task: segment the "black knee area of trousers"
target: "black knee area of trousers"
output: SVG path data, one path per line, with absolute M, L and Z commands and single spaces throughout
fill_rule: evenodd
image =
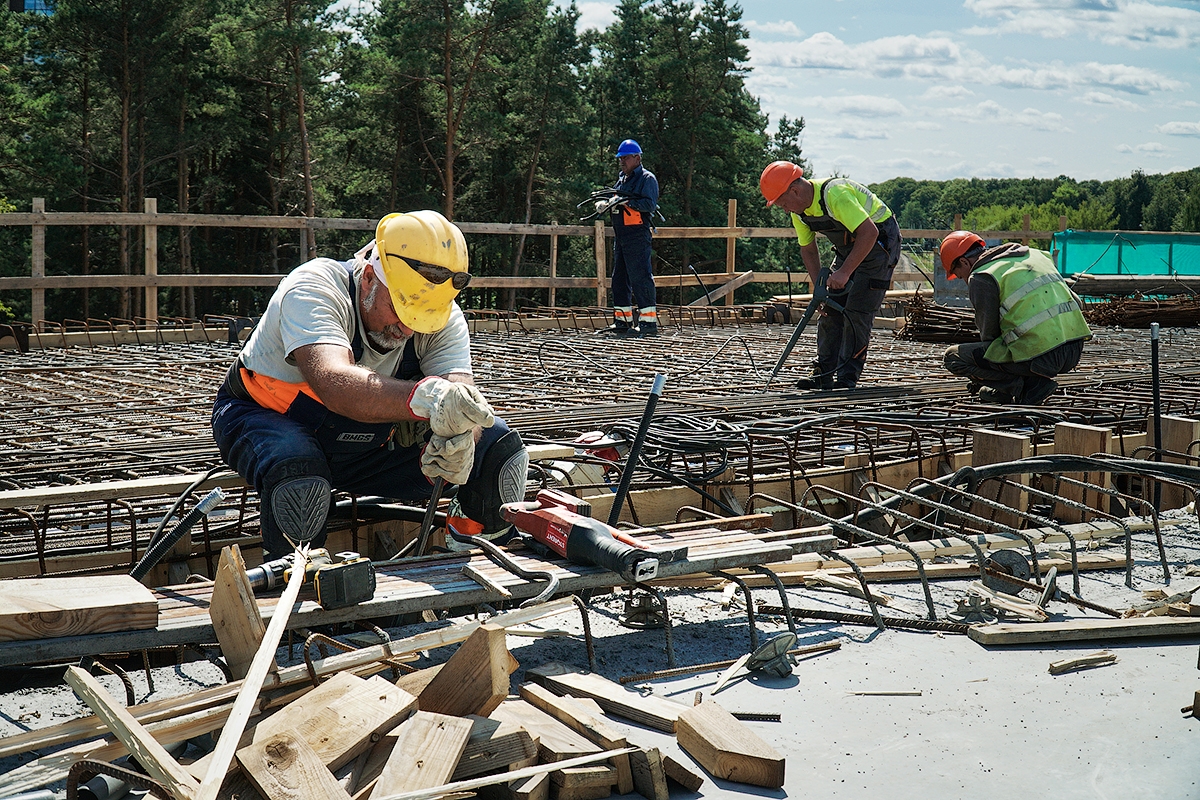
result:
M 528 462 L 528 456 L 518 431 L 511 430 L 490 446 L 482 458 L 477 477 L 460 487 L 457 498 L 462 510 L 467 517 L 483 525 L 483 533 L 488 534 L 502 530 L 510 524 L 500 515 L 500 506 L 505 503 L 523 500 Z

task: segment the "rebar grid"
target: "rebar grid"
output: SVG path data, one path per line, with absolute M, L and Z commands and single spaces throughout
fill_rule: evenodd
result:
M 730 513 L 720 489 L 744 487 L 752 495 L 766 479 L 789 480 L 794 487 L 786 502 L 796 506 L 816 475 L 866 471 L 871 481 L 884 462 L 909 462 L 923 479 L 948 469 L 953 455 L 970 449 L 973 427 L 1017 431 L 1032 437 L 1035 450 L 1050 442 L 1055 422 L 1109 426 L 1118 434 L 1145 431 L 1152 402 L 1144 334 L 1102 329 L 1087 347 L 1081 367 L 1062 379 L 1062 390 L 1038 410 L 979 405 L 941 366 L 942 346 L 897 340 L 886 331 L 876 331 L 866 372 L 857 391 L 817 393 L 786 388 L 810 371 L 806 353 L 815 350 L 815 335 L 807 331 L 771 392 L 762 389 L 770 367 L 792 331 L 791 325 L 763 324 L 761 311 L 730 309 L 696 309 L 664 314 L 663 335 L 655 339 L 613 339 L 592 332 L 608 321 L 597 309 L 558 309 L 553 329 L 536 329 L 551 315 L 494 315 L 500 330 L 472 334 L 476 380 L 499 413 L 530 442 L 571 442 L 590 430 L 627 434 L 640 417 L 653 374 L 669 374 L 632 489 L 688 484 L 697 491 L 696 504 Z M 208 427 L 212 399 L 238 348 L 224 341 L 156 342 L 150 330 L 145 344 L 115 345 L 105 341 L 106 323 L 91 320 L 87 346 L 54 348 L 52 333 L 30 342 L 30 352 L 0 351 L 0 489 L 17 490 L 201 473 L 221 465 Z M 49 551 L 126 548 L 138 553 L 174 498 L 157 497 L 107 503 L 73 503 L 41 509 L 0 513 L 0 558 L 31 557 Z M 1163 332 L 1163 414 L 1200 414 L 1200 333 L 1180 330 Z M 228 502 L 210 525 L 234 518 L 255 521 L 256 505 L 252 492 Z M 577 455 L 576 460 L 596 462 L 595 455 Z

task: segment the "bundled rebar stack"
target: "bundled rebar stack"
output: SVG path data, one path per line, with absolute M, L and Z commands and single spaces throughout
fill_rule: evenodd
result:
M 973 312 L 969 309 L 961 309 L 942 306 L 922 297 L 918 294 L 905 304 L 905 326 L 896 334 L 899 338 L 915 341 L 952 344 L 979 340 L 979 332 L 975 325 Z
M 1149 328 L 1152 323 L 1157 322 L 1163 327 L 1195 327 L 1200 325 L 1200 298 L 1188 297 L 1178 297 L 1170 299 L 1120 299 L 1111 301 L 1086 304 L 1083 309 L 1088 325 L 1143 329 Z

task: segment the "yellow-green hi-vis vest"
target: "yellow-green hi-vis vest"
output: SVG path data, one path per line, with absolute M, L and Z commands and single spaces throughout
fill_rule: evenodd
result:
M 992 342 L 985 353 L 986 359 L 999 363 L 1028 361 L 1067 342 L 1091 338 L 1091 334 L 1078 304 L 1048 255 L 1041 251 L 1030 249 L 1026 255 L 999 259 L 977 270 L 992 276 L 999 285 L 1001 337 Z

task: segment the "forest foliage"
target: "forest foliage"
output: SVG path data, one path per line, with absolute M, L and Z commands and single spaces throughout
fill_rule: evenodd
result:
M 803 162 L 804 119 L 769 120 L 747 88 L 749 35 L 738 4 L 724 0 L 622 0 L 608 29 L 580 31 L 578 9 L 535 0 L 379 0 L 365 13 L 338 10 L 327 0 L 56 0 L 53 15 L 0 12 L 0 211 L 27 211 L 34 196 L 55 211 L 140 211 L 145 197 L 157 198 L 159 211 L 374 219 L 392 211 L 434 207 L 454 219 L 473 222 L 576 223 L 588 192 L 615 181 L 614 146 L 627 136 L 639 140 L 660 183 L 663 216 L 671 226 L 724 226 L 728 199 L 737 199 L 739 224 L 786 226 L 782 212 L 765 208 L 756 186 L 761 167 L 777 157 Z M 948 228 L 958 213 L 968 228 L 1014 229 L 1028 213 L 1034 229 L 1056 229 L 1062 215 L 1073 228 L 1200 231 L 1200 170 L 1098 182 L 1067 178 L 922 181 L 899 177 L 873 186 L 906 228 Z M 363 242 L 363 232 L 328 232 L 304 240 L 293 229 L 163 229 L 159 231 L 160 272 L 281 273 L 317 253 L 344 259 Z M 140 270 L 138 228 L 64 226 L 47 234 L 47 274 L 129 273 Z M 548 237 L 471 236 L 471 271 L 485 275 L 546 275 L 549 267 Z M 265 301 L 265 288 L 163 289 L 158 304 L 163 315 L 257 314 Z M 137 317 L 141 293 L 116 289 L 47 291 L 47 318 Z M 659 241 L 655 244 L 655 271 L 661 275 L 724 271 L 724 241 Z M 738 245 L 738 267 L 769 271 L 800 267 L 798 249 L 787 241 L 754 239 Z M 0 226 L 0 275 L 29 275 L 29 229 Z M 514 307 L 546 303 L 545 291 L 501 292 L 471 289 L 462 298 L 471 307 Z M 590 242 L 583 238 L 562 238 L 559 275 L 595 274 Z M 29 318 L 28 292 L 8 292 L 1 298 L 18 318 Z M 559 290 L 559 304 L 595 302 L 587 290 Z

